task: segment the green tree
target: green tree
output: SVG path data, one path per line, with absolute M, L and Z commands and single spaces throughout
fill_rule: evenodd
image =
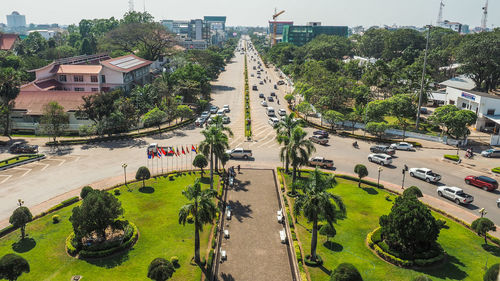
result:
M 304 114 L 306 121 L 308 116 L 308 115 L 312 113 L 313 111 L 311 105 L 311 104 L 306 101 L 302 101 L 297 107 L 297 109 L 300 113 Z
M 368 103 L 365 109 L 365 122 L 380 122 L 384 121 L 384 116 L 390 113 L 390 104 L 385 100 L 377 100 Z
M 184 225 L 187 221 L 188 216 L 192 216 L 194 220 L 195 232 L 195 262 L 200 263 L 200 241 L 199 232 L 202 231 L 204 224 L 210 223 L 215 219 L 217 208 L 213 200 L 216 195 L 216 191 L 212 189 L 202 190 L 201 188 L 200 179 L 196 179 L 193 185 L 188 186 L 182 193 L 190 202 L 179 209 L 179 223 Z
M 500 270 L 500 263 L 499 263 L 492 265 L 486 272 L 483 277 L 483 280 L 486 281 L 498 281 L 499 272 Z
M 203 168 L 205 168 L 208 164 L 207 158 L 202 154 L 197 154 L 194 159 L 193 162 L 193 166 L 200 168 L 201 172 L 202 177 L 204 173 Z
M 409 124 L 407 120 L 416 116 L 417 111 L 417 107 L 410 95 L 400 94 L 401 95 L 396 95 L 392 97 L 388 100 L 391 115 L 395 116 L 397 119 L 399 124 L 403 129 L 403 141 L 404 139 L 406 130 Z
M 363 281 L 362 277 L 358 270 L 352 264 L 348 263 L 340 263 L 332 273 L 330 277 L 330 281 Z
M 33 32 L 29 34 L 27 38 L 21 41 L 15 48 L 17 54 L 23 56 L 33 56 L 38 54 L 42 52 L 47 49 L 48 45 L 46 40 L 43 38 L 39 32 Z
M 359 43 L 359 48 L 361 55 L 366 57 L 381 58 L 384 50 L 386 38 L 389 32 L 388 30 L 379 28 L 369 28 L 363 35 Z
M 340 36 L 324 35 L 319 35 L 309 42 L 304 47 L 306 54 L 306 58 L 308 58 L 320 61 L 328 59 L 341 59 L 345 56 L 351 56 L 353 53 L 353 47 L 351 41 L 348 39 Z
M 292 94 L 286 94 L 284 98 L 288 103 L 288 104 L 292 104 L 290 103 L 295 100 L 295 96 Z
M 379 137 L 380 140 L 388 128 L 387 124 L 384 122 L 368 122 L 365 127 L 365 130 L 370 133 Z
M 418 276 L 412 279 L 411 281 L 431 281 L 433 280 L 429 277 L 424 275 L 419 275 L 421 276 Z
M 143 187 L 145 187 L 145 180 L 149 179 L 151 176 L 151 174 L 148 168 L 144 166 L 142 166 L 137 170 L 136 175 L 136 180 L 142 180 L 143 184 Z
M 402 197 L 397 197 L 389 215 L 384 215 L 380 217 L 380 223 L 382 236 L 384 240 L 390 248 L 408 255 L 412 256 L 418 253 L 427 251 L 434 246 L 439 235 L 440 229 L 439 224 L 432 214 L 428 207 L 423 204 L 415 196 L 404 196 Z
M 153 280 L 158 281 L 164 281 L 170 279 L 175 271 L 173 264 L 169 261 L 165 259 L 161 258 L 155 258 L 150 264 L 148 267 L 148 272 L 147 277 Z
M 471 227 L 478 235 L 483 236 L 485 240 L 485 244 L 487 244 L 487 233 L 490 231 L 496 231 L 496 227 L 494 223 L 490 220 L 487 218 L 482 217 L 477 219 L 472 222 Z
M 337 111 L 333 110 L 327 110 L 322 116 L 323 119 L 330 125 L 333 131 L 337 121 L 338 122 L 344 120 L 344 115 L 341 113 Z
M 477 116 L 473 111 L 467 110 L 459 110 L 456 106 L 452 105 L 446 105 L 436 109 L 433 113 L 428 119 L 433 123 L 439 125 L 444 129 L 447 134 L 457 139 L 463 138 L 471 133 L 468 127 L 472 125 L 476 122 Z
M 27 223 L 32 221 L 33 217 L 30 211 L 27 207 L 23 206 L 22 207 L 22 202 L 21 200 L 19 204 L 20 205 L 19 207 L 15 209 L 13 213 L 9 219 L 9 223 L 10 223 L 16 228 L 20 228 L 21 234 L 21 239 L 24 239 L 26 235 L 25 231 Z
M 114 223 L 119 216 L 123 215 L 123 208 L 117 198 L 110 193 L 100 190 L 95 190 L 87 195 L 80 206 L 73 207 L 71 218 L 69 219 L 72 224 L 75 235 L 79 241 L 83 238 L 95 232 L 98 236 L 105 240 L 106 238 L 106 229 L 109 227 L 114 225 Z
M 419 198 L 424 196 L 423 195 L 420 189 L 416 186 L 412 186 L 408 188 L 406 188 L 403 192 L 403 196 L 406 197 L 411 196 Z
M 292 130 L 289 142 L 286 149 L 289 151 L 285 152 L 288 154 L 289 160 L 293 168 L 293 182 L 295 182 L 296 178 L 297 169 L 301 166 L 307 164 L 311 154 L 316 150 L 313 144 L 310 140 L 306 138 L 307 134 L 301 127 L 297 127 Z
M 358 176 L 358 187 L 361 187 L 361 179 L 364 177 L 368 176 L 368 171 L 365 165 L 361 164 L 357 164 L 354 169 L 354 171 Z
M 359 105 L 355 105 L 353 109 L 353 111 L 346 115 L 346 120 L 350 121 L 351 123 L 351 127 L 353 135 L 354 133 L 356 123 L 362 123 L 365 115 L 365 106 Z
M 11 67 L 5 68 L 0 68 L 0 107 L 3 127 L 5 136 L 8 136 L 10 131 L 10 113 L 14 105 L 13 102 L 17 97 L 19 95 L 21 82 L 20 79 L 20 74 Z
M 16 254 L 11 253 L 3 256 L 0 260 L 0 279 L 6 279 L 10 281 L 14 281 L 18 279 L 23 273 L 30 273 L 30 267 L 28 261 L 22 257 Z
M 185 119 L 189 118 L 193 115 L 193 111 L 188 107 L 190 106 L 184 105 L 179 105 L 176 110 L 177 114 L 181 119 L 181 122 Z
M 48 135 L 52 136 L 54 144 L 56 142 L 56 138 L 63 135 L 64 131 L 69 127 L 69 115 L 65 112 L 64 107 L 57 102 L 53 101 L 45 105 L 43 109 L 43 115 L 41 119 L 42 128 Z
M 328 190 L 332 189 L 337 183 L 334 177 L 324 175 L 316 168 L 309 176 L 307 180 L 302 187 L 303 194 L 299 194 L 294 204 L 294 212 L 296 216 L 300 215 L 302 213 L 309 222 L 312 222 L 312 234 L 310 260 L 317 261 L 316 249 L 317 243 L 318 221 L 323 218 L 330 225 L 337 221 L 338 215 L 346 215 L 346 208 L 340 196 L 332 194 Z M 339 211 L 336 210 L 338 206 Z
M 223 133 L 223 131 L 215 126 L 211 126 L 207 129 L 202 131 L 202 133 L 205 139 L 199 144 L 199 149 L 204 155 L 210 159 L 210 189 L 213 189 L 213 178 L 214 160 L 215 156 L 229 147 L 228 143 L 228 139 L 227 135 Z
M 287 147 L 290 141 L 292 132 L 294 128 L 299 127 L 301 123 L 300 119 L 295 119 L 295 113 L 291 113 L 285 116 L 285 118 L 281 120 L 275 128 L 277 132 L 277 138 L 276 136 L 277 141 L 280 145 L 283 144 L 283 146 L 280 150 L 280 159 L 285 162 L 285 170 L 287 174 L 289 171 L 289 160 L 288 151 Z
M 121 24 L 140 23 L 150 23 L 154 22 L 154 18 L 150 13 L 146 12 L 134 11 L 130 11 L 125 14 L 123 18 L 120 22 Z
M 334 237 L 336 234 L 336 230 L 333 225 L 329 224 L 324 224 L 319 230 L 319 234 L 322 235 L 327 236 L 327 242 L 328 242 L 330 237 Z
M 164 111 L 160 110 L 157 106 L 144 115 L 143 118 L 142 117 L 145 126 L 157 126 L 158 128 L 159 133 L 161 133 L 161 125 L 164 119 L 166 119 L 167 115 Z
M 85 197 L 91 192 L 95 190 L 90 186 L 84 186 L 81 191 L 80 193 L 80 197 L 83 199 L 85 199 Z

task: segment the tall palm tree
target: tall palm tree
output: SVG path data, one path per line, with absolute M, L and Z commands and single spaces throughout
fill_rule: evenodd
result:
M 200 243 L 199 232 L 203 230 L 203 225 L 211 222 L 215 219 L 217 208 L 212 199 L 216 196 L 216 191 L 211 189 L 201 190 L 200 178 L 197 178 L 193 185 L 188 186 L 182 193 L 190 202 L 179 209 L 179 224 L 185 224 L 189 215 L 193 216 L 195 229 L 195 262 L 199 264 L 200 258 Z
M 223 117 L 218 115 L 214 119 L 213 117 L 213 122 L 211 126 L 215 126 L 219 129 L 229 137 L 233 137 L 234 134 L 230 128 L 224 125 L 223 121 Z M 219 149 L 215 154 L 215 165 L 216 169 L 219 169 L 219 159 L 221 159 L 226 151 L 225 147 L 224 149 Z
M 280 151 L 280 159 L 285 162 L 285 170 L 287 174 L 289 171 L 289 163 L 288 150 L 285 148 L 288 144 L 291 137 L 292 131 L 295 128 L 301 125 L 301 119 L 295 119 L 295 113 L 291 112 L 288 116 L 287 114 L 284 119 L 279 122 L 275 128 L 277 132 L 277 136 L 276 138 L 279 144 L 283 144 L 284 146 Z
M 285 148 L 288 155 L 289 160 L 293 168 L 293 182 L 297 181 L 296 180 L 296 176 L 297 170 L 300 166 L 307 164 L 308 161 L 311 155 L 315 150 L 315 148 L 313 144 L 310 140 L 306 138 L 307 134 L 301 127 L 295 127 L 292 131 L 288 144 Z
M 302 212 L 306 219 L 313 224 L 312 230 L 311 249 L 310 259 L 315 261 L 317 258 L 316 254 L 318 225 L 318 219 L 324 219 L 333 227 L 332 223 L 336 221 L 340 213 L 343 217 L 346 213 L 346 208 L 340 196 L 328 192 L 328 190 L 336 186 L 337 182 L 333 176 L 328 176 L 324 175 L 316 168 L 310 175 L 308 179 L 304 183 L 302 187 L 303 194 L 298 195 L 294 204 L 294 214 L 298 217 Z
M 215 126 L 211 126 L 207 129 L 202 131 L 203 136 L 204 135 L 205 139 L 200 143 L 199 148 L 204 155 L 210 159 L 210 188 L 213 189 L 213 179 L 214 159 L 215 155 L 219 154 L 229 147 L 228 143 L 228 139 L 227 135 L 223 133 L 221 129 L 220 129 Z

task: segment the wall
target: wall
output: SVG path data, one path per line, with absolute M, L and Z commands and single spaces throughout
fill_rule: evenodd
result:
M 122 85 L 123 83 L 123 73 L 110 69 L 104 66 L 103 67 L 101 71 L 101 75 L 105 75 L 106 76 L 106 80 L 105 84 L 117 84 Z

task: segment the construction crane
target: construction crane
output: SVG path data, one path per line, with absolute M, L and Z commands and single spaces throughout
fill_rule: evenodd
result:
M 133 12 L 134 10 L 134 0 L 130 0 L 128 1 L 129 7 L 129 12 Z
M 279 16 L 285 12 L 285 10 L 283 10 L 279 12 L 278 13 L 276 9 L 275 8 L 275 12 L 273 16 L 272 15 L 273 21 L 273 29 L 272 38 L 272 42 L 271 46 L 272 46 L 276 45 L 277 29 L 277 24 L 276 20 Z
M 443 8 L 445 5 L 442 0 L 441 0 L 440 5 L 437 21 L 437 25 L 439 25 L 443 23 L 443 19 L 441 18 L 443 18 L 442 13 L 443 15 Z
M 481 22 L 481 27 L 482 31 L 486 31 L 487 25 L 488 6 L 488 0 L 486 0 L 485 6 L 483 8 L 482 6 L 483 14 Z

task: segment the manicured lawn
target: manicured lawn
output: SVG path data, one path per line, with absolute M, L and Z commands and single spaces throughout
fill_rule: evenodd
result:
M 328 280 L 328 272 L 334 270 L 337 265 L 343 262 L 352 263 L 360 272 L 364 280 L 408 280 L 421 274 L 426 274 L 434 280 L 482 280 L 485 264 L 491 265 L 500 262 L 500 248 L 496 246 L 490 246 L 489 251 L 483 249 L 484 240 L 463 226 L 436 213 L 432 213 L 438 218 L 446 219 L 449 228 L 441 230 L 438 241 L 449 255 L 446 263 L 431 268 L 420 270 L 403 269 L 387 263 L 376 256 L 365 244 L 366 235 L 378 226 L 379 217 L 390 212 L 395 196 L 384 191 L 369 187 L 358 188 L 355 182 L 337 178 L 338 186 L 331 191 L 342 197 L 347 207 L 347 218 L 338 221 L 335 225 L 337 233 L 330 244 L 326 244 L 326 237 L 319 235 L 317 252 L 324 260 L 323 267 L 307 267 L 313 280 Z M 310 253 L 311 225 L 303 217 L 299 217 L 296 229 L 306 255 Z M 287 177 L 286 182 L 290 185 L 291 177 Z M 385 198 L 389 195 L 389 200 Z
M 65 239 L 72 231 L 72 226 L 68 219 L 71 215 L 71 210 L 75 205 L 62 209 L 54 213 L 60 215 L 62 221 L 58 224 L 52 224 L 52 214 L 28 224 L 27 232 L 34 241 L 18 247 L 15 243 L 19 240 L 19 230 L 0 239 L 0 256 L 10 253 L 16 252 L 28 260 L 32 272 L 21 276 L 20 280 L 69 280 L 74 275 L 82 275 L 85 280 L 146 280 L 148 264 L 156 257 L 162 257 L 168 259 L 173 256 L 178 256 L 180 265 L 174 274 L 172 280 L 199 280 L 202 274 L 200 269 L 196 266 L 190 265 L 190 261 L 194 254 L 194 227 L 191 223 L 183 226 L 178 223 L 178 209 L 188 201 L 181 192 L 200 175 L 186 174 L 174 177 L 172 182 L 168 177 L 148 180 L 145 189 L 140 189 L 142 183 L 129 184 L 133 191 L 129 193 L 125 187 L 120 187 L 121 195 L 116 196 L 121 202 L 124 209 L 124 217 L 137 225 L 139 232 L 139 240 L 132 250 L 109 258 L 94 260 L 81 260 L 68 256 L 65 251 Z M 207 224 L 201 236 L 201 257 L 205 257 L 211 226 Z M 208 188 L 209 179 L 203 178 L 203 188 Z

